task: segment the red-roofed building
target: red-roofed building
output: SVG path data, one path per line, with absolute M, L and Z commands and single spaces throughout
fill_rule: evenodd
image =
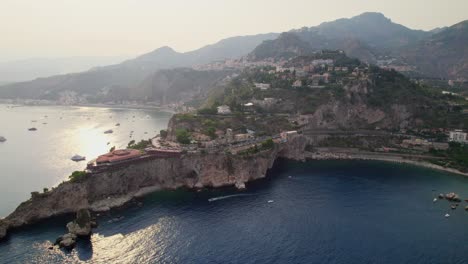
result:
M 96 160 L 96 164 L 98 165 L 107 163 L 111 164 L 129 160 L 137 158 L 141 156 L 142 155 L 140 151 L 138 150 L 130 149 L 127 149 L 123 150 L 116 150 L 106 154 L 99 156 Z

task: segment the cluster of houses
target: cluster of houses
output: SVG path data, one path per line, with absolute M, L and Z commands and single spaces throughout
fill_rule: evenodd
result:
M 450 147 L 448 143 L 440 142 L 431 142 L 425 139 L 417 138 L 412 138 L 410 139 L 406 139 L 402 141 L 401 146 L 402 148 L 415 150 L 427 152 L 431 149 L 442 150 L 446 150 Z
M 326 84 L 333 83 L 342 84 L 344 79 L 354 80 L 359 78 L 366 79 L 367 75 L 368 67 L 356 67 L 352 68 L 345 66 L 335 66 L 333 59 L 317 59 L 312 61 L 304 62 L 288 67 L 278 64 L 274 70 L 268 70 L 268 74 L 274 74 L 276 78 L 283 80 L 291 80 L 293 88 L 305 87 L 314 88 L 324 88 Z M 267 90 L 271 88 L 271 84 L 257 82 L 253 85 L 262 90 Z
M 194 70 L 203 71 L 211 71 L 234 70 L 242 70 L 246 68 L 263 67 L 275 67 L 278 65 L 283 65 L 288 61 L 283 60 L 278 62 L 273 59 L 269 58 L 264 60 L 256 61 L 252 61 L 245 57 L 238 59 L 229 59 L 217 61 L 210 63 L 201 65 L 197 65 L 192 67 Z

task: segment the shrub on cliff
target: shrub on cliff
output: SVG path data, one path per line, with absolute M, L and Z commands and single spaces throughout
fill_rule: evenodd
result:
M 213 115 L 217 114 L 217 109 L 216 107 L 212 107 L 210 108 L 204 108 L 197 110 L 197 113 L 201 115 Z
M 269 139 L 268 139 L 261 143 L 261 149 L 263 150 L 272 149 L 274 146 L 274 142 L 271 138 Z
M 176 138 L 179 143 L 184 144 L 190 144 L 190 136 L 189 132 L 185 129 L 177 129 L 176 132 Z
M 132 141 L 130 141 L 127 147 L 131 149 L 142 150 L 144 150 L 147 146 L 151 144 L 151 141 L 149 140 L 141 140 L 140 142 L 136 143 L 135 142 L 133 139 Z
M 204 134 L 208 135 L 211 139 L 216 139 L 217 137 L 216 132 L 216 128 L 211 126 L 209 127 L 204 130 Z
M 87 175 L 85 171 L 74 171 L 69 177 L 70 181 L 73 182 L 78 182 L 85 179 L 86 175 Z
M 165 139 L 166 138 L 168 134 L 167 130 L 160 130 L 160 134 L 161 138 Z

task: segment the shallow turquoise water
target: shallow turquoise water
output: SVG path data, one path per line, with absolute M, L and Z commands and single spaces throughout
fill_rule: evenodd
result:
M 153 137 L 162 129 L 166 127 L 171 114 L 152 110 L 121 109 L 115 108 L 42 106 L 32 107 L 16 107 L 12 108 L 0 104 L 0 136 L 4 136 L 8 140 L 0 144 L 0 217 L 8 215 L 20 202 L 29 199 L 31 191 L 42 191 L 44 187 L 50 188 L 67 179 L 73 170 L 83 170 L 86 166 L 86 161 L 76 163 L 70 160 L 73 155 L 78 154 L 86 157 L 90 160 L 106 152 L 114 145 L 118 148 L 125 147 L 131 139 L 139 140 Z M 103 131 L 112 129 L 114 134 L 104 134 Z M 27 131 L 32 127 L 36 127 L 37 131 Z M 133 138 L 129 138 L 132 130 L 133 130 Z M 121 126 L 114 126 L 119 122 Z
M 268 178 L 248 184 L 246 192 L 238 192 L 230 188 L 197 192 L 179 190 L 155 193 L 143 199 L 143 207 L 132 206 L 99 217 L 100 224 L 89 242 L 82 241 L 74 251 L 68 252 L 47 249 L 51 241 L 65 232 L 65 224 L 70 218 L 58 218 L 15 232 L 4 242 L 0 243 L 0 263 L 52 263 L 56 262 L 121 263 L 425 263 L 468 263 L 468 213 L 461 208 L 452 211 L 447 201 L 431 201 L 440 192 L 458 192 L 464 199 L 468 199 L 468 178 L 411 166 L 376 162 L 352 161 L 316 161 L 305 163 L 279 161 L 269 173 Z M 117 222 L 108 222 L 118 216 L 125 217 Z M 452 216 L 448 218 L 443 217 L 447 212 Z

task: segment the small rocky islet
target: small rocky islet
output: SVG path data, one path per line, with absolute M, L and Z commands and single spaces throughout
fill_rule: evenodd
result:
M 74 248 L 76 244 L 77 239 L 89 239 L 92 233 L 92 229 L 97 227 L 97 223 L 95 218 L 92 218 L 90 211 L 87 209 L 81 209 L 77 211 L 75 220 L 68 223 L 66 226 L 68 230 L 68 233 L 61 236 L 56 239 L 54 246 L 58 246 L 58 247 L 70 250 Z M 49 249 L 53 249 L 53 247 L 49 247 Z

